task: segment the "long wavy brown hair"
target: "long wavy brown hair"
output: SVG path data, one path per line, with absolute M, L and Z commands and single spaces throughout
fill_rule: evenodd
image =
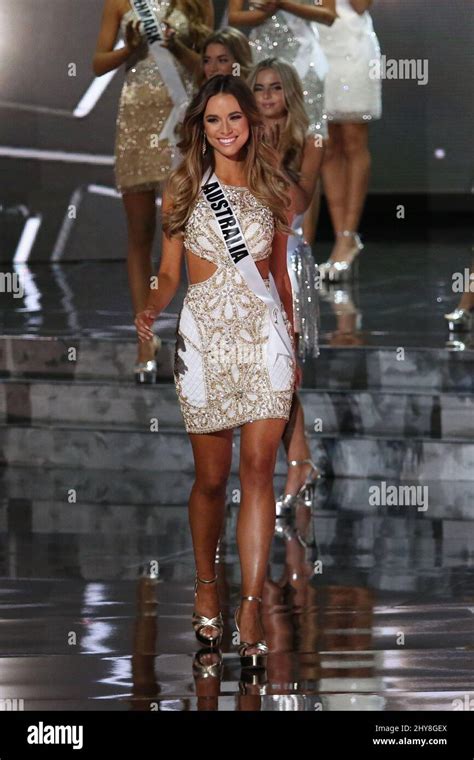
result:
M 204 41 L 201 50 L 202 60 L 206 54 L 207 47 L 211 44 L 219 44 L 225 47 L 235 62 L 239 64 L 240 70 L 239 76 L 246 80 L 253 65 L 252 51 L 247 37 L 239 30 L 232 27 L 223 27 L 211 33 Z M 197 83 L 200 87 L 205 80 L 204 72 L 202 68 L 197 75 Z
M 309 125 L 309 119 L 305 109 L 302 85 L 295 68 L 284 60 L 273 57 L 268 57 L 254 66 L 247 80 L 253 92 L 259 72 L 268 69 L 272 69 L 279 75 L 282 85 L 287 113 L 285 125 L 280 135 L 279 144 L 277 148 L 278 152 L 282 158 L 282 166 L 293 181 L 298 182 Z
M 212 30 L 205 24 L 206 13 L 204 0 L 171 0 L 169 8 L 166 14 L 167 18 L 175 8 L 181 10 L 188 20 L 189 24 L 189 35 L 191 47 L 197 51 L 201 51 L 204 41 Z
M 289 234 L 291 230 L 287 223 L 286 210 L 290 204 L 289 192 L 290 185 L 286 177 L 279 169 L 279 155 L 273 148 L 262 141 L 263 126 L 254 96 L 247 84 L 239 77 L 231 75 L 217 75 L 212 77 L 202 86 L 189 105 L 185 115 L 178 147 L 183 157 L 177 168 L 170 173 L 167 185 L 167 193 L 172 202 L 169 211 L 163 213 L 163 229 L 168 238 L 182 233 L 200 192 L 202 179 L 209 168 L 215 169 L 214 149 L 206 141 L 207 147 L 206 154 L 202 153 L 205 138 L 204 127 L 204 114 L 209 98 L 219 94 L 229 94 L 235 97 L 249 124 L 249 137 L 243 148 L 243 168 L 249 190 L 262 204 L 267 206 L 273 213 L 276 230 Z

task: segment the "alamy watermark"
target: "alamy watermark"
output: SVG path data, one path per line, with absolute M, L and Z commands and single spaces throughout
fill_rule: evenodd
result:
M 23 298 L 24 294 L 24 288 L 19 274 L 15 272 L 4 272 L 0 274 L 0 293 L 12 293 L 14 298 Z
M 380 485 L 374 485 L 369 487 L 369 506 L 415 506 L 419 512 L 428 510 L 428 486 L 414 485 L 388 485 L 385 481 L 381 481 Z
M 429 64 L 428 59 L 392 59 L 383 55 L 379 58 L 373 59 L 369 61 L 369 76 L 371 79 L 406 80 L 411 80 L 416 81 L 418 85 L 425 85 L 428 83 L 429 71 Z
M 220 365 L 230 365 L 261 364 L 265 359 L 266 353 L 265 344 L 239 344 L 227 343 L 224 341 L 213 346 L 207 353 L 208 358 L 211 362 L 215 362 Z
M 83 725 L 48 725 L 41 722 L 28 726 L 27 743 L 33 745 L 66 744 L 71 745 L 74 750 L 83 748 Z
M 470 272 L 469 268 L 466 267 L 462 272 L 454 272 L 452 275 L 452 289 L 453 293 L 458 293 L 469 292 L 474 293 L 474 272 Z

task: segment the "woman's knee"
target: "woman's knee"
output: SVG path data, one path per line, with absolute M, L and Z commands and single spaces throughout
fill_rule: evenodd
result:
M 228 471 L 224 472 L 214 471 L 215 472 L 197 473 L 194 486 L 201 494 L 207 498 L 217 498 L 225 494 L 228 480 Z
M 368 152 L 368 135 L 366 125 L 351 125 L 352 128 L 345 129 L 343 139 L 342 148 L 346 158 L 351 158 Z
M 264 485 L 265 483 L 272 482 L 276 457 L 276 451 L 269 447 L 261 450 L 241 454 L 240 471 L 240 479 L 243 484 L 246 482 L 255 485 Z

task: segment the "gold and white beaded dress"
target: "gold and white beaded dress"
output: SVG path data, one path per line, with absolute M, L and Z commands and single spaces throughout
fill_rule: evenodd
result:
M 174 378 L 186 430 L 190 433 L 208 433 L 236 427 L 258 419 L 289 418 L 296 365 L 294 357 L 271 368 L 266 355 L 270 323 L 269 311 L 265 303 L 254 294 L 229 256 L 213 213 L 201 191 L 184 230 L 184 248 L 194 254 L 215 264 L 217 268 L 209 278 L 202 282 L 188 285 L 178 322 L 174 364 Z M 274 233 L 274 219 L 270 209 L 260 203 L 246 187 L 229 186 L 221 183 L 239 221 L 250 253 L 256 262 L 270 257 Z M 282 306 L 284 320 L 294 348 L 294 338 L 288 318 Z
M 125 79 L 120 98 L 116 126 L 115 157 L 115 174 L 117 189 L 121 192 L 131 192 L 157 188 L 159 182 L 166 179 L 171 169 L 177 150 L 168 139 L 158 140 L 159 135 L 172 110 L 173 103 L 162 79 L 155 59 L 145 40 L 143 50 L 127 61 Z M 171 0 L 150 0 L 150 4 L 159 21 L 167 21 L 186 44 L 190 45 L 189 34 L 189 23 L 185 15 L 175 7 L 170 13 Z M 191 74 L 176 59 L 175 63 L 188 95 L 192 97 L 194 85 Z M 127 23 L 140 20 L 131 8 L 123 16 L 121 22 L 121 33 L 124 38 Z

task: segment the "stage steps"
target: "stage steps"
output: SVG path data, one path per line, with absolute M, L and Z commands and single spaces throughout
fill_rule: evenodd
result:
M 136 347 L 133 341 L 6 337 L 0 340 L 0 456 L 0 465 L 97 468 L 120 471 L 193 472 L 192 450 L 184 428 L 172 377 L 173 344 L 165 343 L 159 355 L 160 382 L 153 386 L 137 387 L 129 375 Z M 417 481 L 474 480 L 474 357 L 473 352 L 451 352 L 434 349 L 409 349 L 401 360 L 399 349 L 322 348 L 320 360 L 307 362 L 301 399 L 305 409 L 306 427 L 314 459 L 326 476 L 341 478 L 388 478 Z M 233 471 L 238 472 L 238 435 L 236 431 Z M 284 473 L 284 453 L 281 446 L 276 472 Z

